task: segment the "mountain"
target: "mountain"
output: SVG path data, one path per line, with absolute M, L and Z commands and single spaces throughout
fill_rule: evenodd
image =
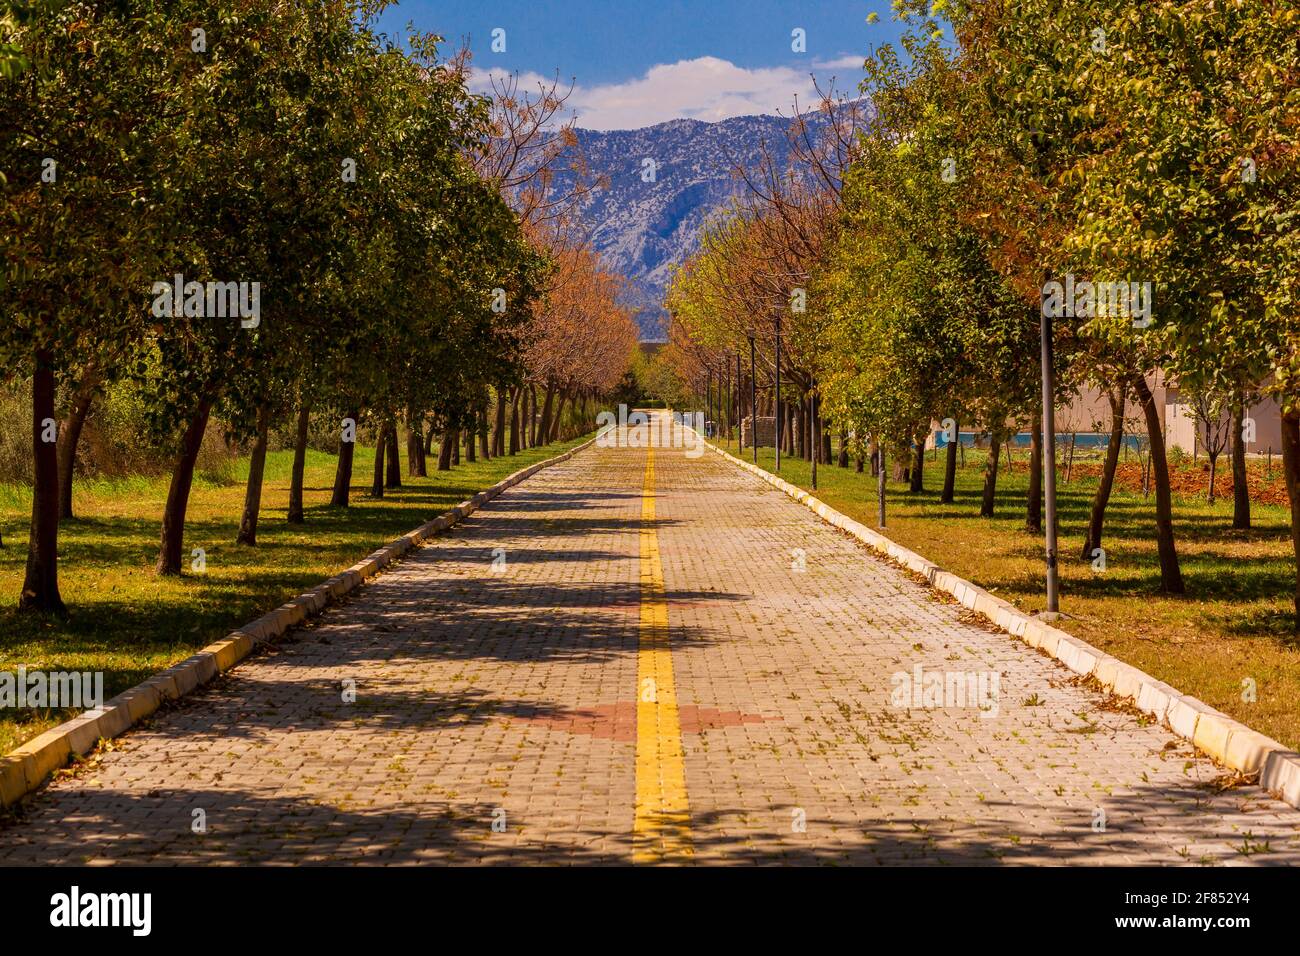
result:
M 746 186 L 732 177 L 731 170 L 738 163 L 753 166 L 764 143 L 782 165 L 786 160 L 788 118 L 754 115 L 713 122 L 679 119 L 636 130 L 597 131 L 576 129 L 577 147 L 585 156 L 594 175 L 608 177 L 609 187 L 594 191 L 583 209 L 594 248 L 602 255 L 605 267 L 630 279 L 627 303 L 638 310 L 642 340 L 664 340 L 667 330 L 663 298 L 670 276 L 670 267 L 682 262 L 699 247 L 701 228 L 709 216 Z M 557 187 L 563 188 L 571 175 L 562 162 L 556 172 Z M 647 159 L 654 162 L 654 181 L 642 181 Z

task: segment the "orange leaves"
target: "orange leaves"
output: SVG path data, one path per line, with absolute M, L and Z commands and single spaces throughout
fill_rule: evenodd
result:
M 631 352 L 638 338 L 631 312 L 618 302 L 624 279 L 603 269 L 598 256 L 587 246 L 567 246 L 554 244 L 550 251 L 556 267 L 550 290 L 535 303 L 527 335 L 526 365 L 534 378 L 571 391 L 587 390 L 599 393 L 613 389 L 629 368 Z

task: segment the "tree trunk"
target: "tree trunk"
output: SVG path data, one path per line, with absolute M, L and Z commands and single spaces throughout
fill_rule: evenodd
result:
M 341 434 L 338 454 L 335 479 L 330 505 L 337 507 L 348 507 L 355 448 L 355 440 L 348 442 L 344 440 Z M 359 415 L 359 410 L 355 408 L 348 412 L 346 417 L 355 423 Z
M 406 430 L 406 437 L 407 477 L 412 479 L 420 476 L 419 451 L 422 444 L 418 431 L 411 425 L 409 418 Z
M 1249 529 L 1251 525 L 1251 510 L 1246 461 L 1246 452 L 1243 431 L 1245 412 L 1245 401 L 1238 401 L 1233 409 L 1231 459 L 1233 482 L 1234 509 L 1232 528 L 1237 529 Z
M 160 549 L 155 571 L 161 575 L 180 575 L 181 569 L 185 518 L 195 465 L 201 447 L 211 408 L 211 399 L 205 399 L 200 404 L 183 435 L 180 453 L 174 466 L 162 523 Z
M 304 403 L 299 410 L 297 420 L 287 522 L 293 524 L 304 524 L 303 495 L 303 486 L 310 417 L 310 406 Z
M 530 447 L 529 442 L 529 423 L 530 419 L 529 400 L 529 390 L 521 385 L 519 402 L 520 424 L 520 435 L 519 442 L 521 451 L 526 450 Z
M 80 435 L 93 400 L 94 390 L 98 382 L 98 376 L 88 371 L 79 383 L 78 390 L 68 417 L 59 430 L 57 445 L 57 453 L 59 484 L 59 520 L 74 518 L 72 498 L 76 453 Z
M 55 413 L 55 382 L 53 356 L 50 351 L 42 349 L 36 351 L 32 396 L 32 431 L 34 466 L 33 504 L 26 573 L 19 601 L 19 609 L 66 615 L 66 609 L 59 592 L 57 577 L 57 556 L 60 488 L 58 470 L 57 433 L 54 441 L 43 441 L 47 434 L 47 422 L 53 422 Z
M 1285 412 L 1281 418 L 1281 430 L 1284 477 L 1290 505 L 1290 531 L 1296 565 L 1296 583 L 1293 601 L 1296 616 L 1292 628 L 1300 634 L 1300 411 Z
M 541 441 L 535 440 L 535 444 L 545 444 L 551 430 L 555 391 L 553 385 L 548 383 L 545 390 L 543 406 L 537 433 Z
M 1211 506 L 1215 503 L 1216 499 L 1215 481 L 1217 473 L 1217 459 L 1220 453 L 1216 452 L 1208 454 L 1210 467 L 1207 497 L 1208 502 Z
M 792 438 L 794 445 L 790 455 L 806 459 L 807 442 L 805 440 L 806 409 L 804 400 L 801 398 L 796 407 L 792 407 L 793 424 L 792 431 Z
M 269 409 L 265 406 L 258 408 L 257 423 L 257 436 L 251 455 L 243 514 L 237 537 L 237 544 L 255 546 L 263 484 L 270 418 Z
M 914 438 L 913 464 L 910 478 L 909 491 L 914 492 L 924 492 L 924 470 L 925 432 L 918 430 Z
M 1124 410 L 1125 398 L 1122 390 L 1116 389 L 1108 394 L 1112 416 L 1111 429 L 1104 462 L 1097 489 L 1093 501 L 1081 558 L 1087 562 L 1093 559 L 1093 551 L 1101 546 L 1105 514 L 1111 492 L 1124 438 Z
M 1143 376 L 1138 374 L 1134 379 L 1134 386 L 1143 409 L 1149 437 L 1149 460 L 1154 470 L 1156 497 L 1157 542 L 1161 565 L 1161 590 L 1166 593 L 1182 594 L 1185 590 L 1175 546 L 1172 521 L 1171 487 L 1163 433 L 1154 398 Z
M 438 471 L 445 471 L 451 469 L 452 459 L 452 454 L 456 441 L 456 434 L 452 429 L 448 429 L 443 432 L 439 450 L 439 456 L 437 468 Z
M 397 426 L 395 418 L 389 423 L 386 437 L 385 448 L 387 457 L 386 468 L 387 472 L 384 482 L 386 488 L 402 488 L 399 445 L 397 435 Z
M 464 434 L 464 453 L 467 462 L 472 463 L 476 462 L 476 451 L 475 444 L 478 427 L 478 418 L 476 412 L 471 412 L 468 424 Z
M 479 411 L 478 422 L 478 437 L 480 458 L 488 462 L 491 458 L 491 448 L 488 407 L 486 405 Z
M 538 446 L 538 425 L 539 417 L 536 385 L 529 385 L 529 398 L 530 408 L 528 422 L 528 439 L 530 448 Z
M 958 426 L 954 424 L 954 433 L 958 438 L 948 442 L 946 449 L 944 483 L 940 499 L 941 503 L 952 503 L 955 498 L 955 475 L 957 463 L 958 444 L 960 440 Z
M 506 418 L 507 390 L 501 387 L 497 387 L 496 395 L 495 424 L 492 441 L 492 454 L 500 458 L 505 452 L 505 440 Z
M 374 457 L 372 468 L 372 477 L 371 496 L 375 498 L 383 498 L 385 485 L 385 457 L 389 424 L 386 420 L 381 423 L 376 439 Z
M 817 433 L 815 429 L 815 408 L 813 399 L 810 395 L 806 400 L 801 401 L 798 408 L 799 422 L 799 457 L 803 460 L 812 463 L 816 448 Z
M 996 488 L 1002 441 L 999 435 L 991 435 L 989 453 L 985 467 L 985 477 L 980 514 L 983 517 L 994 517 Z
M 558 395 L 555 410 L 553 424 L 551 432 L 548 436 L 548 442 L 553 443 L 561 440 L 561 436 L 562 429 L 561 425 L 567 397 L 565 392 L 561 391 Z
M 1026 515 L 1026 531 L 1039 532 L 1043 531 L 1042 518 L 1043 494 L 1043 443 L 1042 418 L 1035 414 L 1031 429 L 1031 440 Z
M 826 421 L 822 415 L 822 402 L 820 397 L 817 402 L 817 425 L 821 448 L 821 455 L 820 462 L 827 465 L 831 464 L 833 455 L 832 442 L 830 431 L 826 427 Z
M 849 464 L 848 437 L 846 428 L 842 427 L 839 430 L 839 447 L 838 466 L 841 468 L 847 468 Z
M 520 408 L 522 388 L 515 388 L 510 400 L 511 404 L 509 449 L 509 455 L 516 455 L 521 449 L 521 423 Z
M 886 507 L 887 489 L 885 451 L 885 443 L 881 441 L 876 444 L 876 454 L 875 465 L 877 485 L 877 508 L 878 526 L 882 529 L 886 527 Z
M 423 448 L 422 433 L 422 418 L 418 416 L 408 416 L 407 440 L 408 476 L 413 478 L 426 476 Z

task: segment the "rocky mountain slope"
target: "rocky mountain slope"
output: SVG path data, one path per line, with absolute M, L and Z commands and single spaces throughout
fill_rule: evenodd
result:
M 671 269 L 698 248 L 701 229 L 707 218 L 745 187 L 730 174 L 737 162 L 753 166 L 764 143 L 784 163 L 788 148 L 785 133 L 790 120 L 775 116 L 744 116 L 711 123 L 688 119 L 675 120 L 642 129 L 611 131 L 576 130 L 579 147 L 584 152 L 594 174 L 608 177 L 609 187 L 595 191 L 583 211 L 594 247 L 602 254 L 607 268 L 629 277 L 628 303 L 640 310 L 638 318 L 643 340 L 662 340 L 666 334 L 666 314 L 662 305 Z M 556 171 L 561 189 L 570 172 Z M 642 173 L 653 167 L 653 180 Z

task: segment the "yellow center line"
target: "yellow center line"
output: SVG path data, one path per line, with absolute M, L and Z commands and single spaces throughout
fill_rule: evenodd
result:
M 669 642 L 667 606 L 656 524 L 654 488 L 654 450 L 647 448 L 640 533 L 640 623 L 638 657 L 637 736 L 636 757 L 636 797 L 633 836 L 633 863 L 654 863 L 688 860 L 692 853 L 689 829 L 689 816 L 680 725 Z

